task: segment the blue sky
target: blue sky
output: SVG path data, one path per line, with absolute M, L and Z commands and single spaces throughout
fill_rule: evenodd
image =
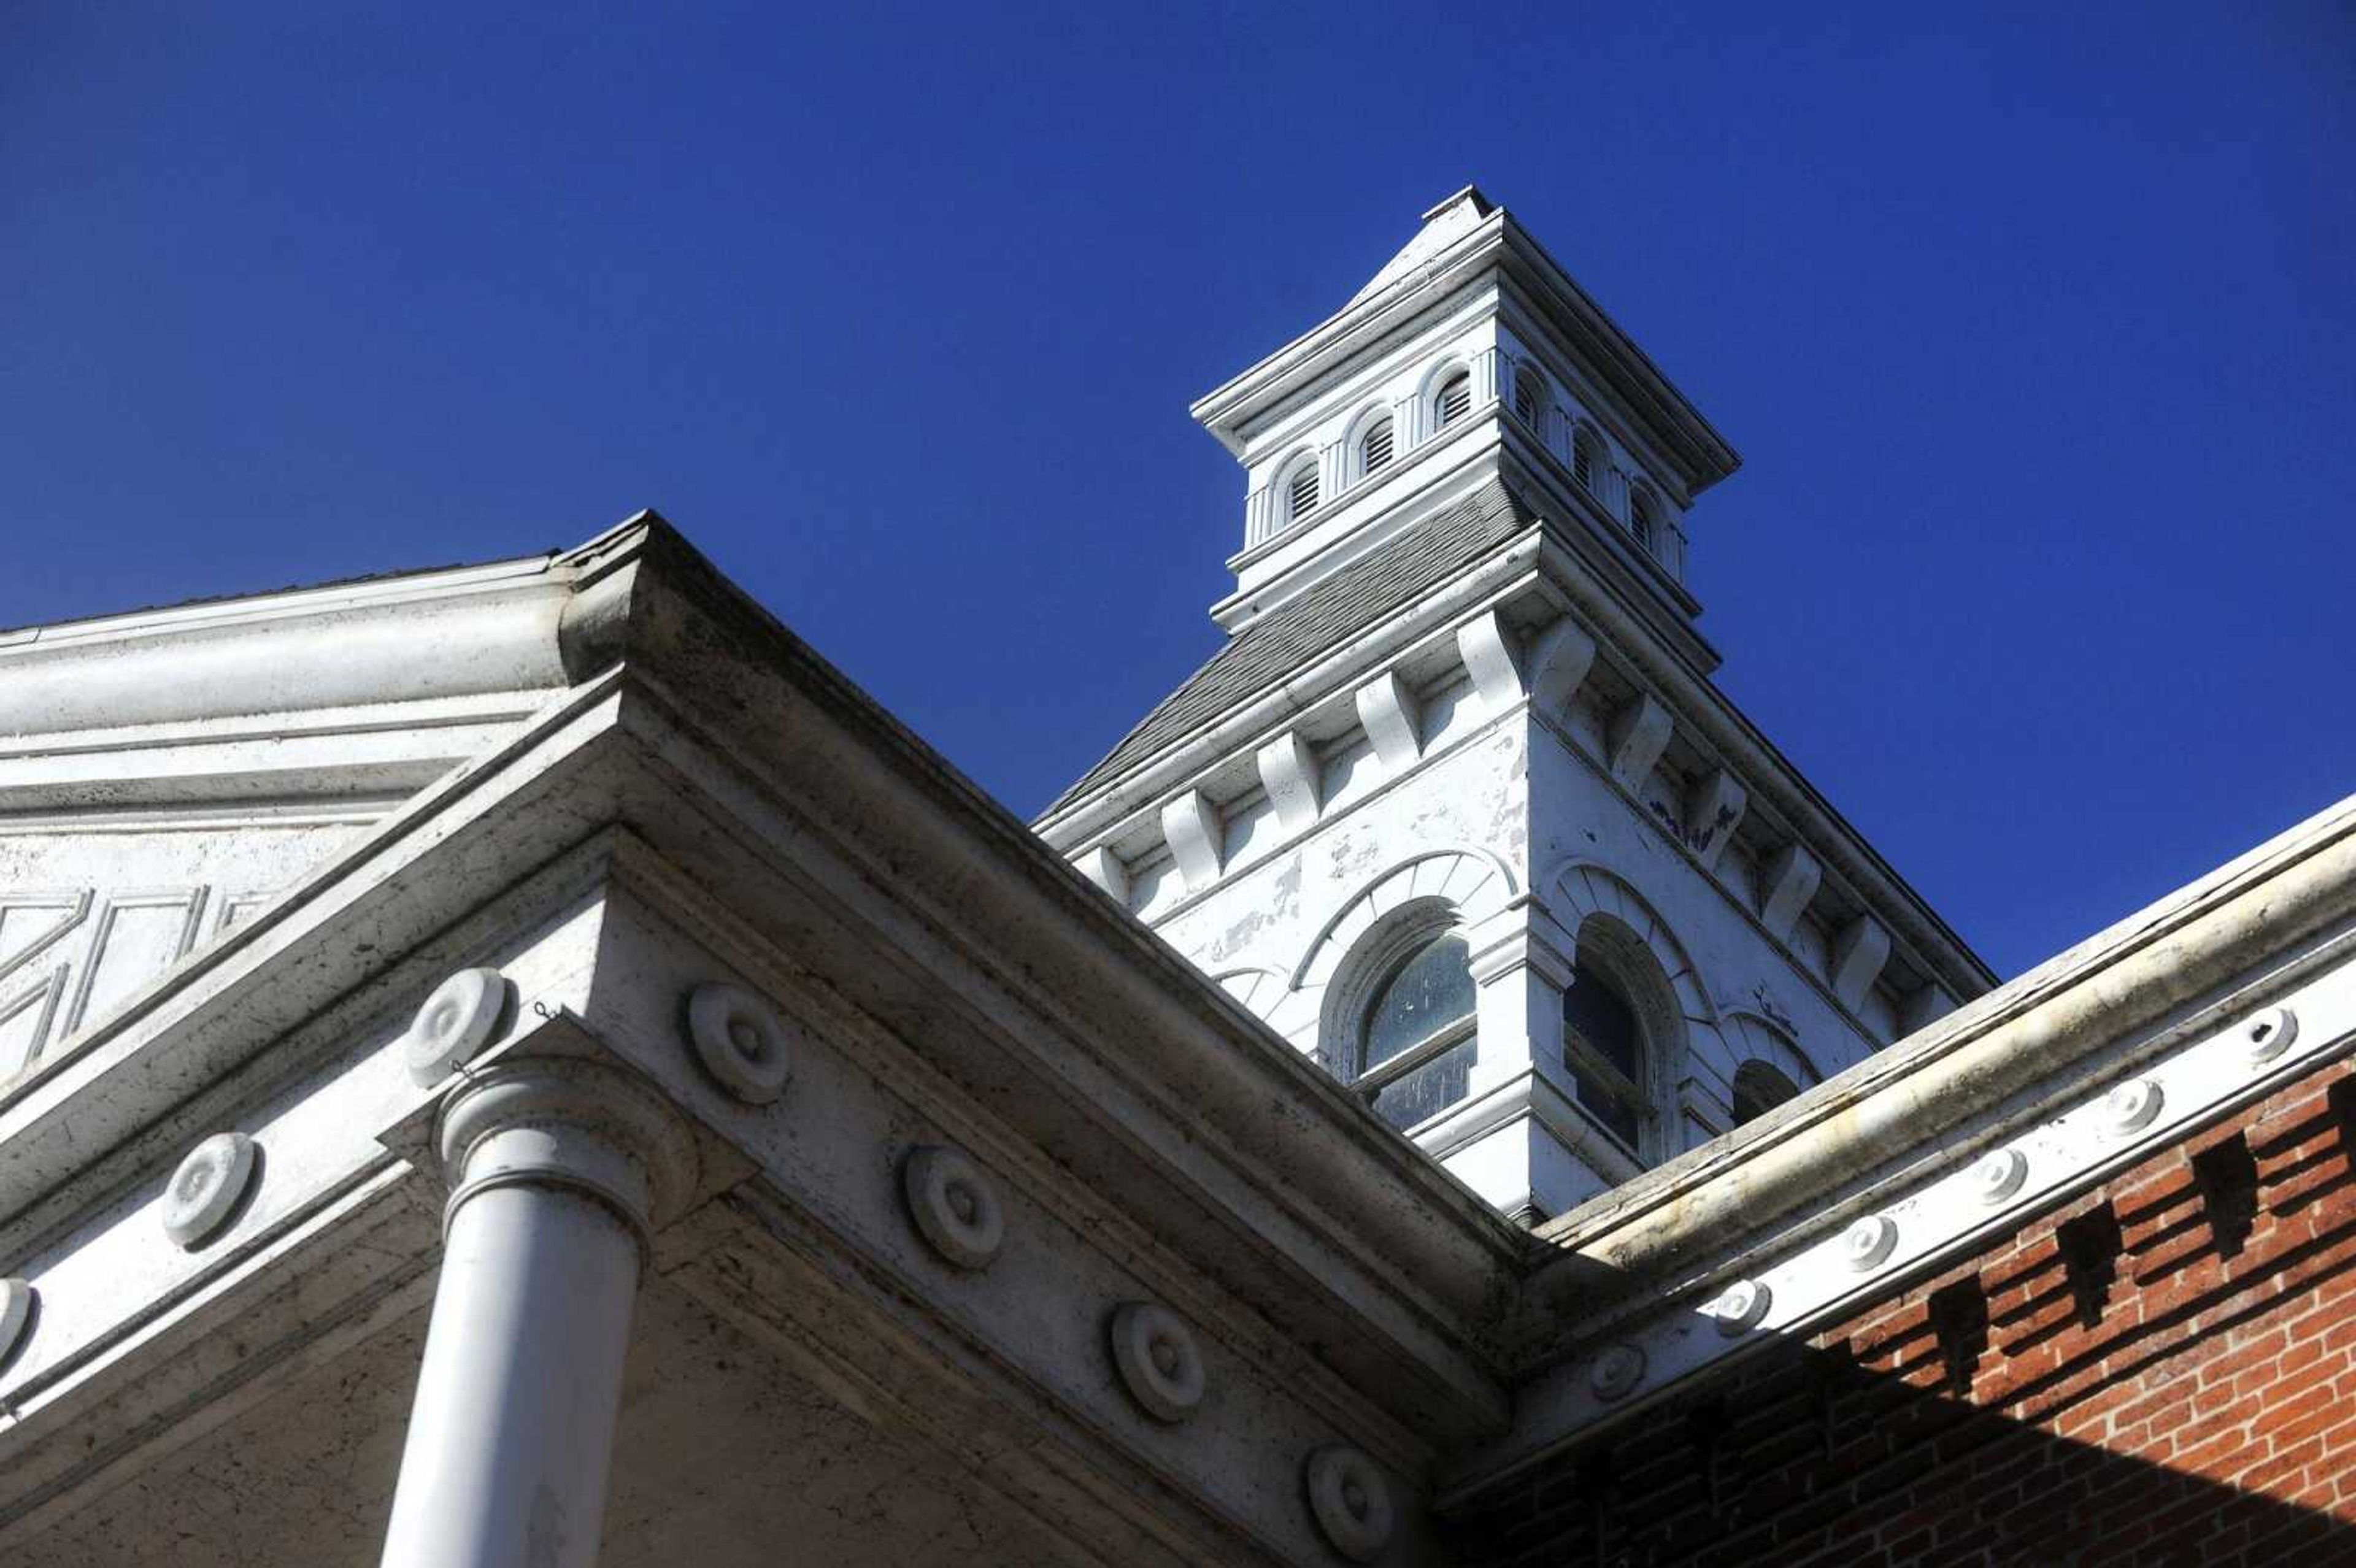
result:
M 2331 5 L 1948 7 L 1670 6 L 177 6 L 16 5 L 0 22 L 0 293 L 9 325 L 0 360 L 0 625 L 564 545 L 648 504 L 1013 809 L 1034 811 L 1205 656 L 1241 518 L 1240 471 L 1184 414 L 1188 401 L 1338 307 L 1439 198 L 1472 179 L 1515 211 L 1719 425 L 1747 460 L 1692 516 L 1693 574 L 1729 692 L 2003 973 L 2019 970 L 2356 788 L 2344 602 L 2356 578 L 2356 12 Z

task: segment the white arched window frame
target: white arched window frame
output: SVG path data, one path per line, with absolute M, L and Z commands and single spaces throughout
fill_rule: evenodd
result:
M 1676 1153 L 1676 1075 L 1686 1051 L 1684 1021 L 1677 997 L 1642 936 L 1611 917 L 1594 915 L 1581 923 L 1576 938 L 1573 982 L 1564 994 L 1564 1062 L 1574 1085 L 1574 1099 L 1587 1116 L 1642 1162 L 1652 1163 Z
M 1606 448 L 1600 434 L 1591 426 L 1582 422 L 1574 427 L 1571 446 L 1571 466 L 1574 480 L 1583 490 L 1599 498 L 1604 495 L 1603 479 L 1609 462 Z
M 1634 485 L 1630 488 L 1627 523 L 1630 533 L 1637 544 L 1649 554 L 1658 554 L 1664 528 L 1663 512 L 1657 498 L 1647 486 Z
M 1385 470 L 1397 460 L 1401 443 L 1392 410 L 1380 406 L 1364 412 L 1354 426 L 1346 446 L 1348 482 L 1355 484 Z
M 1454 906 L 1443 899 L 1427 897 L 1397 908 L 1357 939 L 1337 970 L 1326 996 L 1321 1049 L 1330 1069 L 1354 1087 L 1384 1119 L 1405 1131 L 1463 1099 L 1477 1056 L 1477 1006 L 1463 925 Z
M 1473 401 L 1473 386 L 1471 367 L 1459 362 L 1443 368 L 1434 380 L 1427 399 L 1430 428 L 1435 433 L 1455 425 L 1470 415 Z
M 1739 1126 L 1823 1081 L 1821 1072 L 1783 1029 L 1754 1013 L 1733 1013 L 1723 1019 L 1719 1031 L 1732 1058 L 1730 1074 L 1724 1067 L 1732 1124 Z
M 1512 383 L 1512 406 L 1515 418 L 1531 430 L 1543 435 L 1544 417 L 1551 399 L 1549 384 L 1544 374 L 1531 362 L 1525 360 L 1515 366 Z

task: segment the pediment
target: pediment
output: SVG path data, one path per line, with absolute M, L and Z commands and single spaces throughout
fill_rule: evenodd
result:
M 79 831 L 69 823 L 37 831 L 0 829 L 0 1077 L 12 1076 L 113 1009 L 116 1005 L 263 906 L 374 819 L 253 819 L 198 826 L 147 820 L 134 827 L 99 820 Z
M 513 739 L 566 683 L 556 632 L 571 585 L 555 557 L 203 603 L 0 635 L 0 1080 L 41 1061 L 178 963 L 207 947 L 451 773 Z

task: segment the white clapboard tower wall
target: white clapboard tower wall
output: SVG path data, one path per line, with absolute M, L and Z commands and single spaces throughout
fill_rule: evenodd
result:
M 1235 591 L 1211 609 L 1228 641 L 1044 814 L 1037 829 L 1107 891 L 1502 1210 L 1527 1221 L 1557 1213 L 1748 1118 L 1987 990 L 1993 976 L 1962 942 L 1710 682 L 1719 657 L 1695 625 L 1701 607 L 1686 585 L 1690 510 L 1740 460 L 1722 437 L 1508 213 L 1469 187 L 1429 211 L 1415 237 L 1339 312 L 1197 402 L 1192 411 L 1246 469 Z

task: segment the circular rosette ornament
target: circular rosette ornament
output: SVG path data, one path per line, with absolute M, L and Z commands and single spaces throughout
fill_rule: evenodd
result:
M 185 1250 L 193 1250 L 209 1241 L 237 1208 L 252 1184 L 256 1172 L 256 1147 L 252 1139 L 241 1132 L 225 1132 L 204 1140 L 183 1160 L 166 1186 L 160 1216 L 167 1238 Z
M 707 1072 L 735 1098 L 751 1104 L 770 1104 L 782 1097 L 790 1076 L 791 1064 L 785 1028 L 776 1009 L 766 1000 L 740 986 L 714 982 L 697 987 L 688 1000 L 688 1032 L 692 1050 Z
M 2157 1119 L 2164 1104 L 2164 1093 L 2159 1083 L 2149 1078 L 2138 1078 L 2117 1085 L 2107 1093 L 2102 1104 L 2102 1130 L 2113 1139 L 2125 1139 L 2142 1130 Z
M 422 1087 L 434 1084 L 480 1053 L 494 1036 L 506 1011 L 510 987 L 496 968 L 476 967 L 455 972 L 435 988 L 415 1016 L 404 1039 L 404 1055 L 412 1080 Z
M 2266 1008 L 2244 1021 L 2240 1031 L 2249 1062 L 2254 1066 L 2264 1066 L 2286 1053 L 2295 1042 L 2297 1035 L 2297 1018 L 2289 1008 L 2278 1006 Z
M 2028 1173 L 2028 1162 L 2025 1154 L 2018 1148 L 2001 1148 L 1986 1154 L 1972 1167 L 1969 1179 L 1971 1187 L 1982 1203 L 1993 1206 L 2005 1201 L 2021 1189 Z
M 991 1184 L 965 1155 L 955 1149 L 930 1146 L 913 1150 L 905 1161 L 903 1173 L 903 1190 L 914 1224 L 929 1245 L 945 1259 L 961 1269 L 978 1270 L 987 1266 L 999 1253 L 1004 1235 L 1004 1217 Z
M 1336 1552 L 1354 1562 L 1367 1563 L 1376 1558 L 1389 1542 L 1395 1529 L 1395 1511 L 1387 1479 L 1366 1455 L 1353 1447 L 1338 1445 L 1322 1448 L 1311 1456 L 1304 1467 L 1304 1482 L 1311 1511 L 1322 1533 Z
M 1858 1220 L 1845 1232 L 1840 1242 L 1841 1253 L 1851 1269 L 1862 1273 L 1876 1269 L 1890 1256 L 1897 1244 L 1898 1230 L 1895 1221 L 1885 1215 L 1874 1215 Z
M 1772 1292 L 1764 1281 L 1739 1280 L 1730 1285 L 1706 1307 L 1705 1313 L 1714 1320 L 1719 1335 L 1730 1338 L 1740 1336 L 1757 1327 L 1772 1308 Z
M 1143 1410 L 1159 1421 L 1173 1424 L 1186 1420 L 1202 1402 L 1206 1387 L 1206 1371 L 1194 1332 L 1176 1314 L 1155 1303 L 1132 1302 L 1117 1308 L 1110 1324 L 1111 1350 L 1116 1368 L 1130 1394 Z

